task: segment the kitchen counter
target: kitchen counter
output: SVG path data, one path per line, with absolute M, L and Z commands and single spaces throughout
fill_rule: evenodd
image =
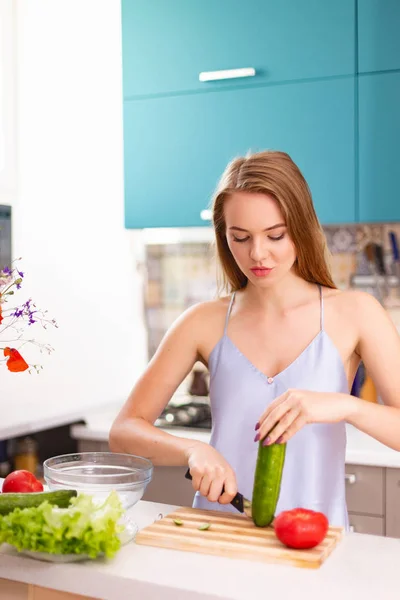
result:
M 22 403 L 14 404 L 8 404 L 6 409 L 2 411 L 0 427 L 0 441 L 14 437 L 26 435 L 48 429 L 70 424 L 81 420 L 90 419 L 92 412 L 96 414 L 99 412 L 99 407 L 94 408 L 87 405 L 79 398 L 75 402 L 71 401 L 68 406 L 60 406 L 56 401 L 52 404 L 48 402 L 48 399 L 44 399 L 42 404 L 39 402 L 31 403 L 30 399 Z M 111 410 L 109 401 L 105 406 L 100 409 L 105 414 Z
M 0 578 L 105 600 L 120 600 L 124 598 L 145 598 L 149 600 L 192 600 L 205 599 L 246 600 L 260 594 L 284 599 L 292 596 L 299 600 L 320 600 L 322 592 L 327 600 L 351 600 L 355 598 L 397 600 L 399 596 L 398 585 L 398 569 L 400 553 L 400 539 L 354 534 L 347 534 L 319 569 L 303 569 L 298 567 L 266 563 L 143 546 L 130 542 L 110 561 L 99 560 L 65 564 L 51 564 L 20 556 L 14 550 L 0 549 Z M 161 514 L 165 515 L 178 507 L 142 501 L 128 511 L 141 528 L 151 523 Z
M 346 459 L 346 464 L 400 468 L 400 453 L 385 446 L 370 436 L 365 434 L 351 425 L 346 425 L 347 438 Z M 108 442 L 108 437 L 111 425 L 119 409 L 118 408 L 95 412 L 85 417 L 86 424 L 73 425 L 70 430 L 72 437 L 81 440 L 86 440 L 102 442 Z M 209 443 L 211 432 L 206 430 L 172 427 L 165 430 L 174 435 L 181 437 L 186 437 Z

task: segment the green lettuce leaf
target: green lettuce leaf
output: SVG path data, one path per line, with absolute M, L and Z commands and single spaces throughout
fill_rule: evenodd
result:
M 113 557 L 119 549 L 121 544 L 119 535 L 125 528 L 117 523 L 124 511 L 117 493 L 113 490 L 101 506 L 94 502 L 91 495 L 81 494 L 71 499 L 69 508 L 58 508 L 45 501 L 38 507 L 17 509 L 6 515 L 0 516 L 0 543 L 7 543 L 20 550 L 26 550 L 56 554 L 86 554 L 91 558 L 96 558 L 100 553 L 109 558 Z

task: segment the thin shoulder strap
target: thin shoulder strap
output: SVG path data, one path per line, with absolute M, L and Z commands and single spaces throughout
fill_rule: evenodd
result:
M 320 298 L 320 329 L 323 330 L 324 328 L 324 303 L 322 291 L 322 286 L 319 284 L 318 283 Z
M 224 335 L 226 335 L 227 328 L 229 319 L 233 304 L 236 292 L 233 292 L 231 298 L 229 305 L 229 306 L 226 317 L 224 331 Z

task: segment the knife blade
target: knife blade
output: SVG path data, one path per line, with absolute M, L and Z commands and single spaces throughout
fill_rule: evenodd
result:
M 246 498 L 240 493 L 238 492 L 235 496 L 230 503 L 235 508 L 240 512 L 246 514 L 247 517 L 251 518 L 252 514 L 251 509 L 251 501 Z M 191 477 L 190 469 L 188 469 L 185 475 L 185 479 L 192 480 L 192 475 Z M 224 487 L 221 492 L 224 493 Z

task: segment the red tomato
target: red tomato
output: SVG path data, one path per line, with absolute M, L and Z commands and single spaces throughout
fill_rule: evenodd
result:
M 281 512 L 274 520 L 273 525 L 277 538 L 285 545 L 292 548 L 301 549 L 307 549 L 317 546 L 325 537 L 327 533 L 329 525 L 328 519 L 323 513 L 303 508 L 297 508 L 290 510 Z
M 38 480 L 36 480 L 32 485 L 32 491 L 35 492 L 40 492 L 44 490 L 43 484 Z
M 2 490 L 3 493 L 15 493 L 36 492 L 43 491 L 43 486 L 41 482 L 37 480 L 35 476 L 30 472 L 26 470 L 16 470 L 8 475 L 5 479 L 3 483 Z

